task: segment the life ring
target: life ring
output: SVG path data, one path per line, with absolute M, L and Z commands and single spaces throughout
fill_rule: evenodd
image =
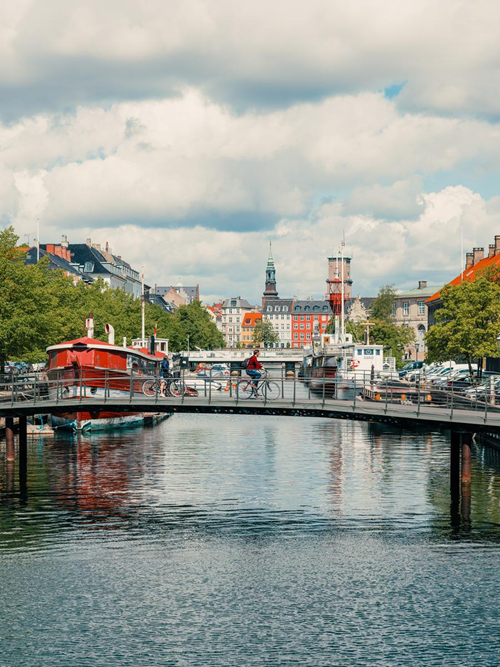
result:
M 354 359 L 351 359 L 350 362 L 350 368 L 353 369 L 357 368 L 360 364 L 360 362 Z

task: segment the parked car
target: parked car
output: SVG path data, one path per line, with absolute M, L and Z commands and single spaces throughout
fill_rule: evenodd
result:
M 413 361 L 408 363 L 400 370 L 398 372 L 399 377 L 409 379 L 405 377 L 411 372 L 420 369 L 424 367 L 424 361 Z

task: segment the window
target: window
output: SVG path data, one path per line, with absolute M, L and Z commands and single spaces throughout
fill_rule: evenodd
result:
M 298 339 L 298 333 L 294 333 L 294 338 L 295 340 Z
M 379 356 L 380 356 L 380 349 L 376 349 L 376 355 Z
M 93 273 L 94 269 L 94 262 L 86 261 L 84 267 L 84 272 L 89 273 Z
M 282 309 L 284 312 L 288 312 L 288 306 L 283 306 Z
M 328 306 L 324 305 L 326 306 L 323 306 L 323 311 L 328 311 Z
M 409 315 L 409 302 L 404 302 L 403 305 L 403 314 L 405 315 Z
M 236 300 L 232 300 L 234 301 L 231 301 L 231 305 L 232 307 L 236 307 L 237 305 Z
M 362 353 L 362 349 L 357 349 L 357 354 L 358 356 L 362 355 L 363 351 Z
M 423 301 L 419 301 L 421 302 L 418 302 L 418 314 L 421 315 L 425 315 L 425 304 Z
M 301 311 L 301 307 L 300 306 L 296 306 L 295 309 L 296 312 Z
M 298 328 L 298 324 L 296 321 L 293 326 L 294 329 L 297 329 Z
M 311 337 L 310 331 L 309 333 L 308 331 L 306 335 L 307 339 L 310 339 Z
M 396 303 L 393 303 L 392 310 L 392 316 L 395 317 L 396 317 L 396 312 L 397 308 Z
M 303 340 L 304 338 L 304 333 L 301 333 L 300 335 L 300 339 Z
M 280 306 L 275 306 L 275 311 L 280 311 Z
M 313 311 L 319 311 L 319 306 L 316 305 L 313 307 Z
M 310 311 L 310 306 L 305 306 L 304 310 L 306 311 Z
M 229 322 L 232 323 L 232 317 L 229 317 Z
M 272 312 L 272 306 L 267 306 L 267 312 Z
M 300 324 L 300 329 L 304 329 L 304 324 L 302 321 Z

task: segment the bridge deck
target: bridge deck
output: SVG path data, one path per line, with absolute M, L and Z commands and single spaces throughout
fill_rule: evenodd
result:
M 475 431 L 500 432 L 500 411 L 490 410 L 475 410 L 412 404 L 407 405 L 359 400 L 351 401 L 333 399 L 301 398 L 294 401 L 288 398 L 280 399 L 266 403 L 262 400 L 238 400 L 228 395 L 217 395 L 210 397 L 200 396 L 196 397 L 172 398 L 137 396 L 128 399 L 120 398 L 73 398 L 57 400 L 35 400 L 4 401 L 0 403 L 0 416 L 28 416 L 40 413 L 57 414 L 82 410 L 92 412 L 101 410 L 123 412 L 166 412 L 220 414 L 247 414 L 318 417 L 366 421 L 399 425 L 419 425 L 437 428 L 448 428 Z

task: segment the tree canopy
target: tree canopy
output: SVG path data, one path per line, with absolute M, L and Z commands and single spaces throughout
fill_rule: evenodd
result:
M 280 341 L 279 333 L 274 328 L 271 322 L 268 318 L 262 318 L 257 321 L 254 328 L 253 339 L 254 344 L 262 344 L 267 347 Z
M 105 323 L 113 324 L 117 341 L 139 337 L 141 330 L 141 301 L 121 289 L 112 289 L 101 279 L 88 286 L 81 281 L 75 285 L 72 279 L 59 270 L 48 270 L 48 258 L 42 258 L 38 264 L 25 265 L 26 249 L 17 245 L 19 239 L 11 226 L 0 232 L 0 361 L 17 360 L 32 362 L 44 359 L 46 347 L 55 343 L 80 337 L 85 334 L 84 320 L 91 312 L 94 316 L 95 326 L 94 336 L 98 339 L 105 338 Z M 156 305 L 146 304 L 145 313 L 146 334 L 151 335 L 157 326 L 157 336 L 169 339 L 169 347 L 173 352 L 186 348 L 188 335 L 191 345 L 203 348 L 222 347 L 224 340 L 209 315 L 198 301 L 189 305 L 180 307 L 172 316 Z
M 426 339 L 428 351 L 427 360 L 439 362 L 462 359 L 468 363 L 472 375 L 472 363 L 487 356 L 492 357 L 499 356 L 496 339 L 500 333 L 500 286 L 486 275 L 479 275 L 474 282 L 465 281 L 455 286 L 445 286 L 441 292 L 442 307 L 435 314 L 436 322 L 427 333 Z

